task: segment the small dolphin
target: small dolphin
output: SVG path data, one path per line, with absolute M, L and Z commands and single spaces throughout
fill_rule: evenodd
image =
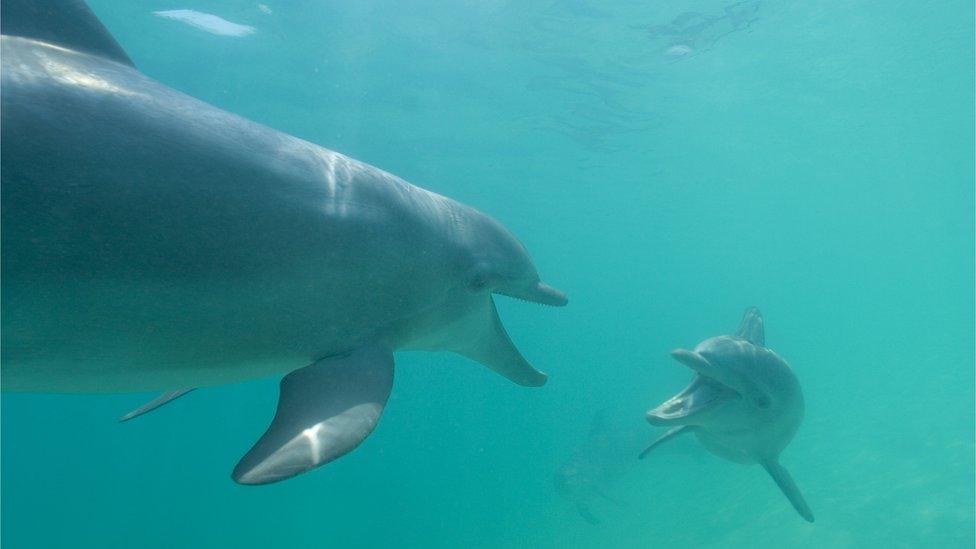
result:
M 773 351 L 765 347 L 763 318 L 757 308 L 746 310 L 737 334 L 710 338 L 697 345 L 693 351 L 679 349 L 672 352 L 673 357 L 696 372 L 692 381 L 683 391 L 647 413 L 647 419 L 651 424 L 672 427 L 652 443 L 639 457 L 643 459 L 654 447 L 682 433 L 693 432 L 710 453 L 738 463 L 759 463 L 766 469 L 800 515 L 809 522 L 814 522 L 814 516 L 787 470 L 779 464 L 778 457 L 796 433 L 804 414 L 804 400 L 799 384 L 789 365 Z
M 81 0 L 3 0 L 2 28 L 2 163 L 0 189 L 2 273 L 2 373 L 4 390 L 66 392 L 165 391 L 164 395 L 122 418 L 128 419 L 169 402 L 194 388 L 283 373 L 277 412 L 266 433 L 236 467 L 231 477 L 242 484 L 262 484 L 286 479 L 343 456 L 361 443 L 375 427 L 393 385 L 393 352 L 401 349 L 450 350 L 479 362 L 520 385 L 540 386 L 548 379 L 525 360 L 508 337 L 497 314 L 493 293 L 554 306 L 567 304 L 565 295 L 542 282 L 525 248 L 506 228 L 485 214 L 371 166 L 200 102 L 142 75 L 114 39 Z

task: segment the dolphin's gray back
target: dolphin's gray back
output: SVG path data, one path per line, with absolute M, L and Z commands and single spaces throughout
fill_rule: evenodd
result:
M 343 351 L 428 308 L 443 279 L 429 268 L 453 269 L 451 233 L 461 205 L 413 186 L 385 172 L 205 104 L 151 80 L 125 64 L 21 38 L 2 37 L 2 212 L 3 372 L 5 389 L 70 391 L 173 390 L 293 370 L 332 353 Z M 389 295 L 376 295 L 367 288 L 388 288 Z

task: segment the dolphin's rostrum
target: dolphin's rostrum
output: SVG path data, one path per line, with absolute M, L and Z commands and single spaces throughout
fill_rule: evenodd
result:
M 565 295 L 541 282 L 527 251 L 507 229 L 485 214 L 358 161 L 231 114 L 184 95 L 141 74 L 82 1 L 4 0 L 2 18 L 2 296 L 2 365 L 5 390 L 74 392 L 163 390 L 167 393 L 125 418 L 154 409 L 194 388 L 284 373 L 276 416 L 265 434 L 237 466 L 232 478 L 247 485 L 271 482 L 299 474 L 351 451 L 374 429 L 393 384 L 393 352 L 400 349 L 449 350 L 474 359 L 522 386 L 542 386 L 547 377 L 529 365 L 509 339 L 495 310 L 493 293 L 556 306 L 566 304 Z
M 647 419 L 652 424 L 671 428 L 651 443 L 639 457 L 643 458 L 658 444 L 683 433 L 692 432 L 711 453 L 732 461 L 742 463 L 759 463 L 764 467 L 800 515 L 809 522 L 815 521 L 813 514 L 787 470 L 779 464 L 779 455 L 796 433 L 804 415 L 804 400 L 798 381 L 788 364 L 772 350 L 765 347 L 763 318 L 758 309 L 752 307 L 746 311 L 736 334 L 714 337 L 701 342 L 693 350 L 677 349 L 671 353 L 674 358 L 695 372 L 694 378 L 684 390 L 647 413 Z

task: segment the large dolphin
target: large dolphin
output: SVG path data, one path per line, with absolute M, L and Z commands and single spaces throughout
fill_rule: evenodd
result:
M 493 293 L 558 307 L 567 303 L 564 294 L 542 283 L 524 246 L 498 222 L 470 207 L 412 185 L 384 171 L 197 101 L 141 74 L 83 1 L 4 0 L 2 7 L 2 380 L 5 390 L 70 392 L 169 391 L 149 409 L 192 388 L 284 373 L 276 415 L 266 433 L 240 462 L 231 476 L 239 483 L 262 484 L 289 478 L 335 459 L 355 448 L 373 430 L 391 390 L 395 349 L 450 350 L 479 362 L 520 385 L 542 386 L 547 376 L 531 367 L 509 340 L 496 312 Z
M 804 401 L 798 381 L 788 364 L 772 350 L 765 347 L 763 319 L 758 309 L 751 308 L 746 311 L 736 334 L 713 337 L 698 344 L 693 351 L 679 349 L 672 352 L 673 357 L 696 373 L 692 381 L 683 391 L 647 413 L 647 419 L 651 424 L 672 427 L 652 443 L 639 457 L 643 458 L 657 445 L 682 433 L 692 432 L 711 453 L 735 462 L 761 464 L 771 476 L 799 514 L 809 522 L 814 522 L 814 516 L 788 471 L 779 462 L 778 457 L 796 433 L 804 415 Z

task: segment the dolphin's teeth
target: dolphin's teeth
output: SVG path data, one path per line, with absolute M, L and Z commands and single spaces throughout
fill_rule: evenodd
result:
M 736 395 L 736 392 L 712 379 L 697 374 L 690 384 L 683 390 L 657 407 L 648 412 L 647 419 L 652 423 L 666 423 L 690 418 Z

